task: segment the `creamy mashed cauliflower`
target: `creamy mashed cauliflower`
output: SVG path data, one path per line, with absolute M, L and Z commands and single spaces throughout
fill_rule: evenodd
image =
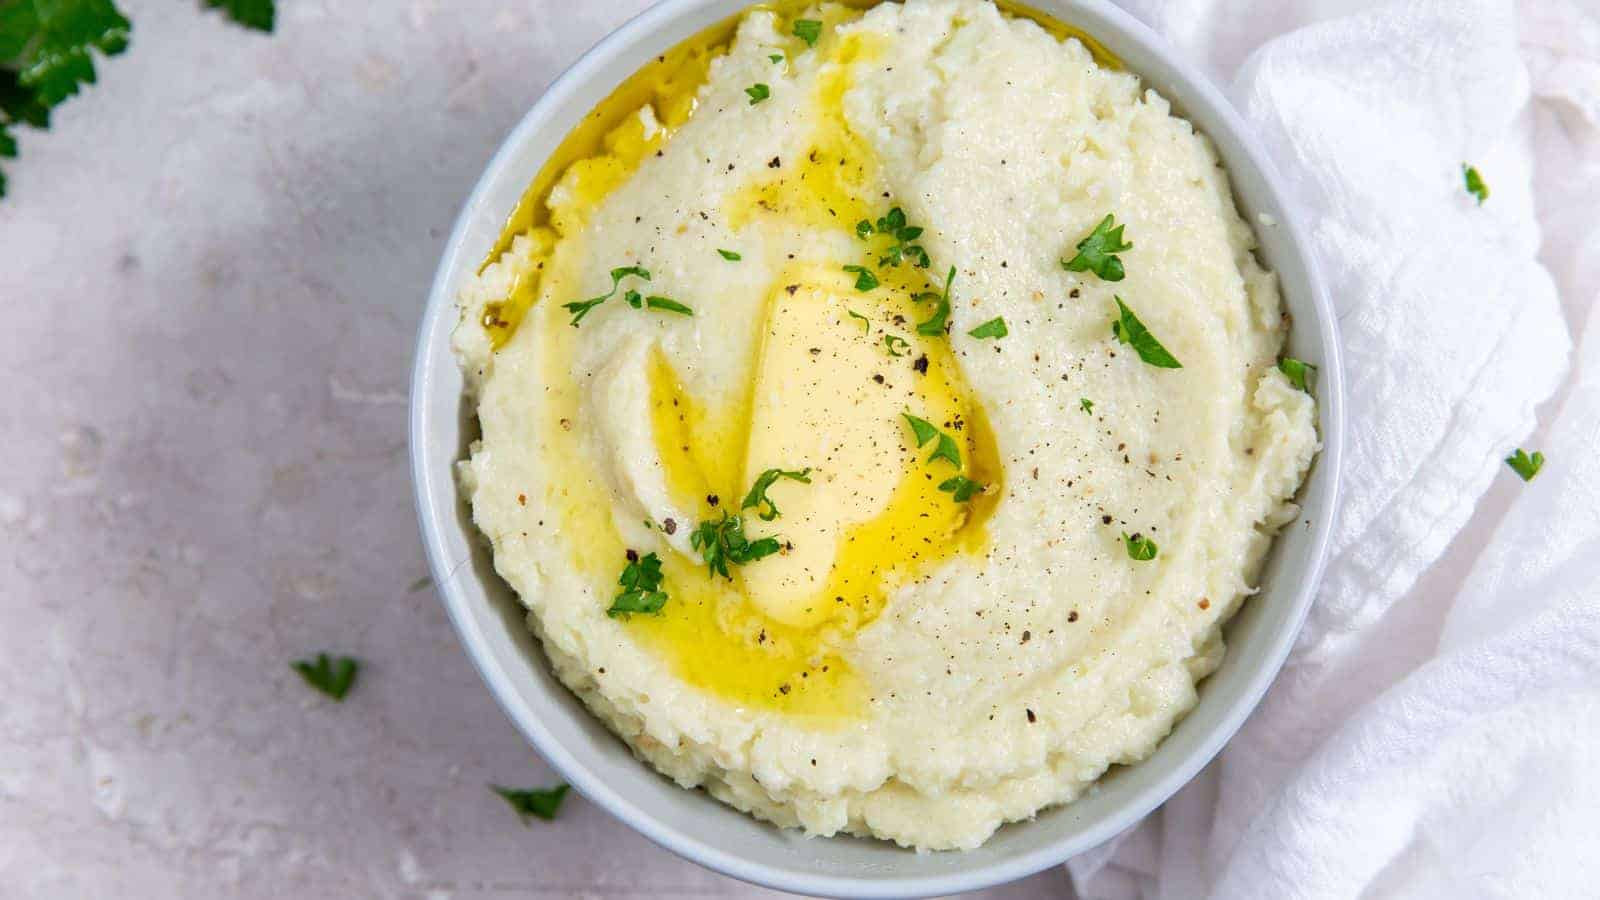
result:
M 1196 701 L 1196 686 L 1223 658 L 1220 625 L 1240 607 L 1317 449 L 1312 398 L 1279 370 L 1287 324 L 1273 275 L 1259 265 L 1214 150 L 1161 97 L 1072 39 L 978 0 L 910 0 L 863 11 L 832 6 L 748 13 L 730 30 L 660 57 L 594 114 L 536 183 L 492 260 L 462 294 L 456 341 L 483 430 L 459 476 L 500 573 L 519 594 L 560 678 L 641 757 L 670 777 L 783 827 L 876 836 L 921 849 L 976 848 L 1001 825 L 1078 796 L 1111 766 L 1143 760 Z

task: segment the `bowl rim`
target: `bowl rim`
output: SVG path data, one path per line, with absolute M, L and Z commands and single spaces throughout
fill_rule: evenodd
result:
M 1342 346 L 1326 284 L 1282 177 L 1258 140 L 1216 86 L 1137 19 L 1105 0 L 1055 0 L 1093 22 L 1082 29 L 1098 40 L 1106 30 L 1162 61 L 1187 89 L 1185 116 L 1197 105 L 1230 136 L 1279 206 L 1278 222 L 1303 268 L 1323 352 L 1317 387 L 1322 448 L 1314 466 L 1328 468 L 1324 501 L 1311 518 L 1311 544 L 1288 618 L 1270 638 L 1264 658 L 1196 749 L 1132 796 L 1118 811 L 1080 833 L 1007 859 L 951 873 L 872 879 L 798 872 L 746 859 L 657 819 L 597 777 L 576 755 L 568 752 L 532 710 L 519 702 L 511 674 L 493 662 L 484 632 L 469 610 L 471 603 L 453 577 L 455 565 L 447 556 L 444 535 L 458 526 L 454 463 L 434 471 L 425 451 L 429 406 L 425 401 L 435 373 L 429 339 L 439 318 L 455 315 L 454 284 L 463 265 L 476 266 L 465 242 L 474 216 L 521 147 L 546 127 L 548 116 L 607 66 L 620 50 L 678 18 L 729 0 L 658 0 L 593 45 L 551 82 L 498 147 L 459 213 L 443 251 L 420 323 L 413 363 L 409 412 L 409 446 L 416 507 L 429 566 L 442 600 L 466 652 L 503 711 L 558 774 L 591 801 L 656 844 L 680 856 L 733 878 L 781 890 L 815 895 L 861 897 L 927 896 L 983 889 L 1027 877 L 1103 843 L 1142 820 L 1196 776 L 1218 754 L 1257 706 L 1282 668 L 1310 609 L 1329 554 L 1333 517 L 1340 501 L 1345 430 Z M 752 827 L 773 827 L 750 816 Z

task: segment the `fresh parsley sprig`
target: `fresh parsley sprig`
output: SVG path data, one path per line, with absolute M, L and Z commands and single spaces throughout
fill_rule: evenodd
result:
M 1115 297 L 1119 310 L 1119 317 L 1112 325 L 1113 335 L 1122 343 L 1132 346 L 1144 362 L 1159 368 L 1180 369 L 1182 365 L 1150 332 L 1120 297 Z
M 770 498 L 767 493 L 776 481 L 783 479 L 809 484 L 811 468 L 795 471 L 772 468 L 766 470 L 757 478 L 741 504 L 742 509 L 755 509 L 759 518 L 765 521 L 772 521 L 780 515 L 778 507 Z
M 661 559 L 653 552 L 640 557 L 633 551 L 629 551 L 629 558 L 618 580 L 621 589 L 606 614 L 614 618 L 636 613 L 645 614 L 659 613 L 669 598 L 667 593 L 661 589 L 662 580 Z
M 728 514 L 724 509 L 721 520 L 702 520 L 690 537 L 691 547 L 700 552 L 710 574 L 731 578 L 729 565 L 745 565 L 779 552 L 781 544 L 776 537 L 766 537 L 751 542 L 744 534 L 742 517 Z
M 931 442 L 936 442 L 935 449 L 925 462 L 929 464 L 942 459 L 952 464 L 959 470 L 962 466 L 959 446 L 953 437 L 926 420 L 907 413 L 902 414 L 912 429 L 916 445 L 920 448 Z M 976 494 L 984 490 L 984 485 L 959 473 L 938 484 L 939 491 L 951 493 L 954 502 L 967 502 Z
M 1132 249 L 1133 245 L 1123 240 L 1123 226 L 1114 224 L 1114 215 L 1108 214 L 1093 230 L 1090 234 L 1076 245 L 1077 254 L 1071 260 L 1062 260 L 1061 264 L 1065 270 L 1073 272 L 1092 271 L 1103 280 L 1113 282 L 1121 281 L 1125 276 L 1124 266 L 1117 254 Z
M 606 293 L 593 298 L 564 304 L 563 308 L 574 314 L 570 324 L 575 328 L 596 307 L 612 298 L 625 278 L 632 276 L 647 282 L 651 280 L 651 272 L 640 266 L 629 266 L 611 269 L 611 287 Z
M 41 130 L 50 128 L 51 109 L 78 92 L 81 86 L 96 82 L 95 53 L 108 57 L 122 53 L 128 47 L 132 24 L 112 0 L 0 0 L 0 158 L 16 158 L 19 149 L 12 128 L 25 125 Z M 238 24 L 270 32 L 274 24 L 275 0 L 205 0 L 206 7 L 219 8 Z M 0 171 L 0 198 L 6 194 L 6 176 Z
M 1534 479 L 1542 468 L 1545 458 L 1542 452 L 1536 451 L 1529 455 L 1525 450 L 1518 448 L 1513 455 L 1505 459 L 1505 463 L 1526 483 Z
M 569 785 L 563 783 L 551 789 L 513 789 L 491 784 L 490 789 L 503 798 L 516 812 L 524 825 L 528 825 L 531 816 L 549 822 L 554 819 L 565 796 L 569 790 Z
M 952 494 L 952 499 L 957 503 L 967 502 L 976 494 L 983 490 L 984 486 L 980 483 L 957 474 L 938 485 L 938 490 Z
M 360 668 L 360 661 L 350 657 L 331 657 L 326 653 L 320 653 L 313 659 L 305 659 L 292 662 L 291 666 L 308 685 L 337 701 L 342 701 L 355 682 Z

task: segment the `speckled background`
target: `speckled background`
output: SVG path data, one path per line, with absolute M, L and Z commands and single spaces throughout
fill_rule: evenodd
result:
M 427 586 L 406 468 L 406 395 L 414 328 L 445 236 L 470 187 L 501 139 L 556 73 L 646 2 L 281 0 L 278 32 L 269 38 L 231 26 L 193 1 L 121 0 L 136 24 L 129 52 L 100 66 L 101 83 L 61 107 L 52 132 L 22 131 L 22 159 L 5 163 L 12 193 L 0 203 L 0 594 L 0 897 L 293 897 L 726 896 L 764 894 L 666 854 L 575 795 L 556 823 L 524 828 L 484 783 L 549 784 L 553 776 L 492 703 Z M 365 659 L 361 682 L 342 705 L 308 692 L 286 663 L 325 648 Z M 1019 898 L 1070 895 L 1066 874 L 1054 871 L 988 895 Z

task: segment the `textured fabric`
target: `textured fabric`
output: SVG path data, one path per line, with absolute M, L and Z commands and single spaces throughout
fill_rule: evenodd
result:
M 1127 835 L 1068 864 L 1085 898 L 1577 897 L 1600 891 L 1600 609 L 1600 312 L 1600 15 L 1571 1 L 1341 4 L 1308 0 L 1143 0 L 1126 5 L 1223 85 L 1277 162 L 1310 231 L 1339 315 L 1347 369 L 1349 437 L 1343 495 L 1327 577 L 1295 652 L 1259 710 L 1202 776 Z M 1549 462 L 1535 481 L 1524 485 L 1501 461 L 1518 446 L 1544 450 Z M 1462 162 L 1476 164 L 1492 191 L 1481 208 L 1463 189 Z

